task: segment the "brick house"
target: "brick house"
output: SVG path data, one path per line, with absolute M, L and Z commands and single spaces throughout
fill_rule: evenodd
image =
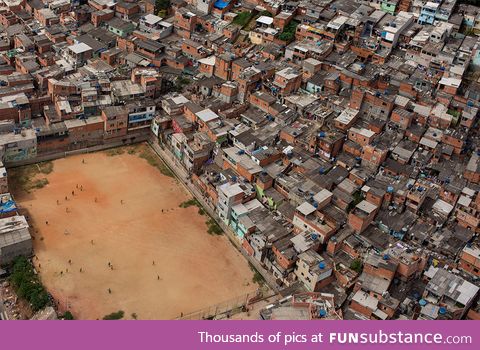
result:
M 363 202 L 358 203 L 354 209 L 349 213 L 348 218 L 348 224 L 356 233 L 360 233 L 364 231 L 373 220 L 378 210 L 377 206 L 365 200 L 361 201 Z
M 288 94 L 297 91 L 300 87 L 302 80 L 302 76 L 296 69 L 289 67 L 277 72 L 276 72 L 273 84 L 279 89 L 280 93 L 284 94 Z
M 109 106 L 102 110 L 102 119 L 104 123 L 104 138 L 108 139 L 127 135 L 128 119 L 129 110 L 124 106 Z
M 465 246 L 460 255 L 459 268 L 468 273 L 476 277 L 480 277 L 480 248 L 475 246 L 471 247 L 472 246 Z

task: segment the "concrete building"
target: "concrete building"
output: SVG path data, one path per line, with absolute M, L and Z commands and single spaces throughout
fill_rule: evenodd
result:
M 240 184 L 236 183 L 230 184 L 231 183 L 226 183 L 218 187 L 218 198 L 217 209 L 220 217 L 225 223 L 229 223 L 233 206 L 242 202 L 244 198 L 244 191 Z
M 80 43 L 68 46 L 65 56 L 66 60 L 75 68 L 82 66 L 86 63 L 86 61 L 92 57 L 93 51 L 91 47 L 84 43 Z
M 428 24 L 432 25 L 435 20 L 440 4 L 438 3 L 432 2 L 430 1 L 425 3 L 421 9 L 420 15 L 418 19 L 418 23 L 423 24 Z
M 311 250 L 308 250 L 298 255 L 294 272 L 297 277 L 304 285 L 308 291 L 313 292 L 319 291 L 323 287 L 331 281 L 331 277 L 333 273 L 333 268 L 331 264 L 326 261 L 321 255 L 316 252 Z
M 0 157 L 4 163 L 12 163 L 34 158 L 37 156 L 37 139 L 35 131 L 32 129 L 24 129 L 4 134 L 0 134 Z
M 453 319 L 460 319 L 465 315 L 475 299 L 480 289 L 479 287 L 452 273 L 442 268 L 434 268 L 432 265 L 426 275 L 431 278 L 426 287 L 423 297 L 426 301 L 441 306 L 445 307 Z
M 1 219 L 0 220 L 0 265 L 4 265 L 12 262 L 16 257 L 21 256 L 30 257 L 33 250 L 31 236 L 29 232 L 29 226 L 24 216 L 17 216 Z
M 107 27 L 109 31 L 116 35 L 120 37 L 126 37 L 133 32 L 135 28 L 134 24 L 115 17 L 111 19 L 111 20 L 107 22 Z

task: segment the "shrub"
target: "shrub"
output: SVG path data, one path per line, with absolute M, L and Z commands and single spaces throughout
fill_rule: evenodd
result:
M 120 310 L 116 312 L 114 312 L 112 313 L 104 316 L 103 319 L 104 320 L 119 320 L 123 318 L 124 316 L 124 311 Z
M 238 13 L 236 17 L 234 18 L 233 23 L 239 25 L 243 27 L 248 24 L 252 16 L 252 13 L 248 11 L 246 11 L 244 12 Z
M 184 77 L 180 77 L 176 79 L 173 89 L 178 92 L 179 92 L 183 91 L 184 87 L 190 83 L 192 81 L 189 79 Z
M 36 180 L 32 183 L 32 188 L 39 189 L 40 189 L 44 187 L 49 184 L 49 183 L 48 179 L 44 178 Z
M 259 16 L 262 16 L 273 17 L 271 13 L 269 11 L 265 10 L 261 11 L 259 14 Z
M 66 320 L 73 320 L 75 319 L 71 312 L 70 311 L 66 311 L 63 316 L 63 319 Z
M 254 275 L 252 278 L 252 281 L 257 284 L 259 285 L 263 285 L 265 282 L 265 280 L 258 270 L 249 262 L 249 266 L 252 271 L 253 271 Z
M 39 175 L 46 175 L 50 174 L 53 170 L 53 163 L 50 161 L 30 165 L 9 169 L 9 185 L 13 190 L 18 189 L 29 193 L 33 190 L 42 188 L 48 184 L 48 180 L 45 178 L 40 178 Z
M 30 262 L 24 257 L 18 257 L 14 263 L 12 273 L 10 277 L 10 280 L 19 297 L 25 299 L 31 306 L 33 311 L 35 312 L 47 306 L 49 302 L 49 297 L 47 292 L 34 272 L 33 267 Z
M 213 218 L 209 218 L 207 221 L 208 231 L 206 231 L 210 234 L 215 235 L 219 235 L 223 234 L 223 230 L 222 229 L 216 222 Z
M 198 201 L 194 198 L 183 202 L 178 206 L 182 208 L 187 208 L 191 206 L 196 206 L 200 207 L 200 205 Z
M 140 153 L 139 157 L 146 160 L 151 166 L 155 167 L 164 175 L 170 177 L 174 177 L 174 173 L 168 167 L 152 150 L 143 146 L 143 148 Z

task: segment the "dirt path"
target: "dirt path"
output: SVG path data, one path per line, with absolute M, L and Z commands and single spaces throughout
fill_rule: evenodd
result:
M 82 319 L 95 319 L 118 310 L 125 310 L 125 318 L 131 318 L 132 312 L 142 319 L 170 319 L 255 290 L 257 286 L 252 283 L 252 273 L 243 257 L 235 250 L 224 236 L 207 235 L 206 217 L 199 214 L 196 207 L 180 208 L 179 203 L 191 198 L 174 179 L 166 176 L 137 156 L 126 153 L 110 156 L 104 152 L 66 158 L 54 161 L 53 172 L 47 175 L 48 185 L 28 193 L 15 193 L 18 204 L 28 210 L 36 230 L 34 246 L 42 281 L 63 307 L 68 305 L 75 317 Z

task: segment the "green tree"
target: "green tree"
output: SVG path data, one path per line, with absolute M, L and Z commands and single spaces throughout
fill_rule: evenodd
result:
M 362 271 L 363 265 L 361 260 L 360 259 L 356 259 L 351 263 L 350 268 L 358 273 L 360 273 Z
M 296 29 L 299 23 L 298 21 L 294 20 L 292 20 L 289 24 L 285 26 L 284 30 L 280 34 L 278 38 L 283 41 L 289 42 L 293 40 L 295 37 Z
M 169 9 L 170 5 L 170 0 L 156 0 L 155 5 L 155 12 L 164 11 Z
M 49 301 L 49 297 L 47 292 L 41 283 L 38 277 L 35 273 L 32 265 L 29 260 L 24 257 L 18 257 L 14 262 L 14 263 L 10 280 L 18 296 L 30 303 L 33 311 L 37 311 L 48 305 Z

